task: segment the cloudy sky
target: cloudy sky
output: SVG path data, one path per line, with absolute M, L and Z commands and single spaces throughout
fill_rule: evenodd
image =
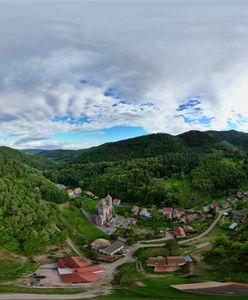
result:
M 66 0 L 0 0 L 0 144 L 18 148 L 85 148 L 102 143 L 155 132 L 164 132 L 176 134 L 192 129 L 204 130 L 213 129 L 219 130 L 236 129 L 248 132 L 248 0 Z

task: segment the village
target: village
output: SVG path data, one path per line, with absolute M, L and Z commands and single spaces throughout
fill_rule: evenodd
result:
M 98 238 L 83 246 L 90 254 L 90 258 L 75 247 L 76 255 L 60 257 L 53 263 L 41 265 L 34 275 L 19 283 L 39 287 L 70 287 L 75 286 L 82 287 L 90 287 L 96 283 L 105 283 L 113 280 L 117 268 L 123 264 L 137 261 L 136 252 L 141 249 L 164 247 L 168 241 L 175 241 L 180 245 L 189 245 L 193 242 L 208 235 L 220 221 L 229 231 L 239 231 L 239 225 L 247 219 L 247 212 L 243 212 L 243 207 L 248 199 L 248 192 L 239 192 L 235 195 L 229 197 L 220 206 L 215 200 L 199 209 L 187 209 L 180 207 L 168 207 L 158 208 L 154 206 L 148 208 L 123 203 L 120 199 L 108 195 L 104 198 L 100 199 L 91 192 L 76 188 L 67 190 L 72 202 L 76 199 L 80 202 L 80 210 L 83 218 L 103 232 L 106 238 Z M 142 271 L 157 273 L 169 273 L 184 269 L 187 265 L 192 273 L 192 267 L 196 258 L 187 249 L 178 254 L 166 252 L 166 255 L 148 256 L 141 265 Z M 199 248 L 212 246 L 207 242 L 195 246 Z M 60 188 L 66 189 L 66 186 L 59 185 Z

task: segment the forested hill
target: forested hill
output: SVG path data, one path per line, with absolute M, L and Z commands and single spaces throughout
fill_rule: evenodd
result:
M 7 157 L 0 154 L 0 244 L 0 248 L 3 247 L 9 250 L 31 256 L 32 254 L 41 252 L 47 245 L 61 242 L 65 237 L 64 233 L 59 228 L 58 212 L 55 203 L 67 201 L 68 197 L 67 193 L 58 189 L 56 185 L 40 174 L 40 172 L 32 168 L 27 165 Z
M 48 168 L 50 169 L 51 167 L 56 165 L 56 162 L 50 159 L 47 159 L 42 157 L 36 156 L 29 154 L 7 147 L 0 147 L 0 155 L 7 158 L 21 162 L 30 166 L 37 169 L 41 170 L 45 170 Z
M 246 133 L 233 130 L 229 130 L 231 131 L 208 131 L 207 133 L 212 136 L 215 137 L 217 137 L 230 143 L 231 144 L 240 148 L 247 152 L 248 152 L 248 134 Z
M 169 153 L 184 153 L 193 151 L 200 153 L 212 153 L 218 151 L 230 152 L 241 151 L 240 144 L 235 140 L 227 137 L 232 134 L 232 132 L 228 132 L 218 135 L 218 132 L 210 132 L 191 131 L 175 136 L 161 133 L 148 135 L 129 139 L 111 143 L 107 143 L 100 146 L 91 148 L 86 150 L 73 151 L 59 150 L 42 152 L 37 154 L 39 156 L 50 158 L 61 161 L 76 163 L 96 162 L 105 161 L 114 161 L 135 159 L 144 158 L 156 157 L 165 155 Z M 242 134 L 246 136 L 248 141 L 248 134 Z

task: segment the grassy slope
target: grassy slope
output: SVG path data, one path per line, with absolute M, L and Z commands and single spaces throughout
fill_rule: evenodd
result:
M 186 283 L 199 282 L 199 280 L 193 279 L 188 279 L 188 280 L 174 276 L 173 274 L 168 274 L 167 276 L 160 278 L 146 278 L 143 274 L 137 273 L 136 269 L 135 264 L 124 265 L 121 271 L 122 275 L 120 279 L 120 283 L 123 289 L 121 292 L 117 290 L 114 294 L 102 297 L 95 298 L 98 300 L 110 300 L 114 299 L 123 300 L 131 299 L 133 300 L 148 299 L 179 300 L 190 299 L 195 300 L 209 299 L 214 300 L 226 300 L 231 298 L 223 296 L 205 296 L 192 294 L 188 293 L 184 293 L 176 290 L 170 287 L 171 284 L 177 284 Z M 144 287 L 132 287 L 129 283 L 133 281 L 141 281 L 147 285 Z M 245 297 L 235 297 L 236 300 L 243 300 Z
M 45 170 L 48 168 L 54 167 L 57 164 L 53 160 L 37 156 L 25 153 L 21 151 L 7 147 L 0 147 L 0 155 L 2 155 L 4 157 L 18 161 L 23 163 L 40 170 Z
M 98 202 L 96 200 L 92 200 L 92 199 L 86 197 L 82 197 L 82 201 L 84 210 L 89 213 L 93 213 L 96 207 Z
M 91 243 L 93 241 L 98 238 L 106 238 L 106 234 L 105 234 L 87 220 L 79 209 L 80 208 L 78 208 L 74 206 L 69 207 L 71 208 L 66 208 L 62 210 L 62 213 L 65 219 L 65 222 L 67 222 L 68 229 L 70 229 L 69 233 L 73 238 L 77 244 L 80 249 L 83 245 L 83 242 L 87 243 Z
M 5 281 L 14 280 L 25 274 L 28 274 L 33 272 L 36 268 L 36 264 L 33 263 L 24 257 L 16 255 L 4 249 L 0 249 L 0 282 Z

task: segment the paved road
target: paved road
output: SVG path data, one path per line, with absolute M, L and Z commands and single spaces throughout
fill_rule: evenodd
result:
M 100 288 L 96 287 L 89 291 L 77 294 L 71 295 L 59 295 L 53 294 L 55 295 L 35 294 L 0 294 L 0 300 L 53 300 L 81 299 L 92 298 L 101 295 L 105 295 L 111 293 L 111 288 L 110 283 L 114 276 L 117 268 L 126 263 L 133 262 L 137 259 L 132 256 L 137 250 L 142 248 L 163 247 L 164 243 L 155 243 L 161 241 L 161 238 L 156 240 L 151 240 L 153 243 L 149 243 L 151 241 L 147 241 L 148 243 L 144 243 L 138 242 L 130 247 L 130 251 L 126 255 L 126 256 L 122 258 L 111 264 L 106 265 L 106 270 L 104 278 L 104 285 Z M 192 242 L 202 238 L 208 235 L 215 227 L 218 223 L 220 219 L 223 215 L 221 211 L 218 216 L 206 231 L 195 237 L 185 240 L 179 241 L 179 244 L 184 244 Z M 78 250 L 70 239 L 68 239 L 67 242 L 75 252 L 79 254 Z
M 216 226 L 223 215 L 222 213 L 219 213 L 218 217 L 215 220 L 209 227 L 207 230 L 195 237 L 188 239 L 179 241 L 179 244 L 185 244 L 201 239 L 209 234 L 215 227 Z
M 179 241 L 179 244 L 184 244 L 189 243 L 202 238 L 208 235 L 215 227 L 218 223 L 220 219 L 223 215 L 223 213 L 221 210 L 218 216 L 208 228 L 202 233 L 197 236 L 194 237 L 189 239 Z M 166 241 L 172 238 L 167 236 L 166 237 L 155 239 L 143 241 L 140 241 L 140 243 L 142 243 L 146 244 L 159 242 Z
M 111 289 L 108 289 L 104 287 L 104 288 L 93 289 L 93 290 L 80 293 L 76 294 L 68 295 L 50 294 L 52 295 L 44 294 L 0 294 L 0 300 L 54 300 L 83 299 L 87 299 L 95 297 L 100 296 L 106 295 L 111 293 Z

